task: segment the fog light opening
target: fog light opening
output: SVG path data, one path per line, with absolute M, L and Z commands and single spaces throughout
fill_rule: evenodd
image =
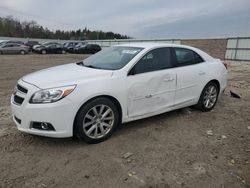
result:
M 30 128 L 35 129 L 47 131 L 55 131 L 55 129 L 52 125 L 52 124 L 45 122 L 32 122 Z

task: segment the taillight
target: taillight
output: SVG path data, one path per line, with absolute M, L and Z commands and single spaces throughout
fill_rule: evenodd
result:
M 228 64 L 227 63 L 223 63 L 226 69 L 228 69 Z

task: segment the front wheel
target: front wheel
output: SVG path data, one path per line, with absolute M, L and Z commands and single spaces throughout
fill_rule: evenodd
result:
M 21 50 L 20 53 L 21 55 L 25 55 L 25 51 L 23 50 Z
M 92 144 L 101 142 L 109 138 L 112 134 L 117 126 L 119 122 L 119 114 L 116 106 L 110 99 L 106 98 L 97 98 L 93 100 L 92 100 L 86 104 L 81 108 L 77 114 L 75 121 L 74 128 L 74 136 L 81 139 L 86 142 Z
M 217 101 L 219 93 L 219 89 L 218 85 L 214 82 L 209 82 L 204 88 L 202 92 L 198 103 L 195 107 L 200 110 L 205 112 L 209 111 L 213 109 Z
M 46 50 L 42 50 L 41 52 L 42 54 L 46 54 L 47 53 Z

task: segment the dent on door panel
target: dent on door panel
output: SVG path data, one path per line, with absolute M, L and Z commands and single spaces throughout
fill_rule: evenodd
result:
M 128 91 L 128 108 L 129 116 L 131 117 L 143 115 L 161 110 L 164 106 L 165 103 L 167 107 L 169 103 L 171 103 L 173 99 L 172 94 L 174 91 L 174 89 L 170 87 L 168 87 L 169 83 L 163 81 L 170 76 L 165 74 L 161 76 L 154 76 L 154 77 L 147 80 L 132 83 Z M 167 92 L 171 94 L 168 98 L 168 96 Z

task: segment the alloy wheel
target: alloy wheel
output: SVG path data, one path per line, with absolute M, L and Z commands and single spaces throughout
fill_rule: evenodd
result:
M 218 93 L 217 94 L 217 89 L 214 85 L 210 85 L 205 92 L 205 94 L 203 100 L 204 106 L 209 109 L 210 108 L 212 108 L 216 102 Z
M 113 110 L 109 107 L 109 106 L 101 104 L 103 105 L 97 105 L 90 109 L 86 114 L 83 120 L 83 129 L 85 134 L 89 137 L 94 139 L 98 139 L 103 137 L 109 133 L 112 128 L 114 124 L 115 118 Z

